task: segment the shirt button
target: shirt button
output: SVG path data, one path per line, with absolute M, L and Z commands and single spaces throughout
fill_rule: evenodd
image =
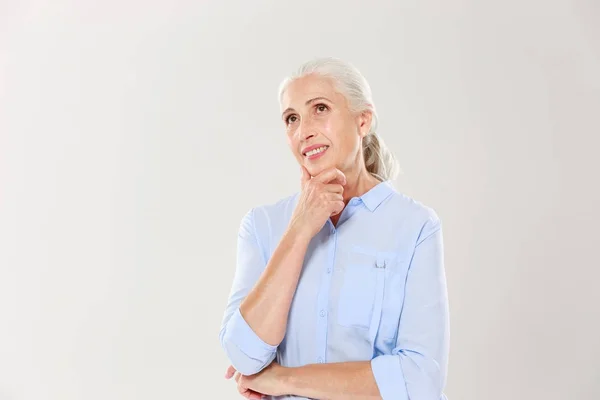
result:
M 327 268 L 327 273 L 331 273 L 331 268 Z
M 325 311 L 323 310 L 320 311 L 320 316 L 323 317 L 325 316 Z
M 318 363 L 323 363 L 324 361 L 322 357 L 319 357 L 318 359 Z

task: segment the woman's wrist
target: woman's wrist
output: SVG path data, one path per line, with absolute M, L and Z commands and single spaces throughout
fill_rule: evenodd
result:
M 309 232 L 298 223 L 291 222 L 286 231 L 286 235 L 292 238 L 294 243 L 307 244 L 311 241 L 312 237 Z
M 295 394 L 295 388 L 296 390 L 294 379 L 294 368 L 288 367 L 279 366 L 278 376 L 278 380 L 281 384 L 281 393 L 285 395 L 291 395 Z

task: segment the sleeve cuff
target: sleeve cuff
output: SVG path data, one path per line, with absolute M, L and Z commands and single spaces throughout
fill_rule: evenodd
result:
M 400 362 L 399 356 L 395 355 L 382 355 L 371 359 L 371 367 L 378 387 L 383 400 L 409 400 L 403 373 Z
M 247 357 L 251 359 L 250 363 L 243 362 L 244 365 L 251 364 L 250 371 L 244 371 L 250 374 L 249 372 L 259 372 L 254 370 L 266 366 L 269 362 L 273 360 L 273 356 L 276 352 L 278 346 L 268 344 L 261 339 L 252 329 L 243 317 L 238 308 L 233 314 L 228 324 L 224 339 L 226 343 L 234 345 L 237 349 L 230 349 L 237 353 L 240 351 Z M 240 365 L 234 365 L 238 371 L 244 373 L 243 369 L 247 369 Z

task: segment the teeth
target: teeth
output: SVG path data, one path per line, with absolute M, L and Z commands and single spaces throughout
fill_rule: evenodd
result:
M 321 152 L 328 148 L 328 146 L 322 146 L 322 147 L 315 149 L 312 150 L 304 154 L 307 156 L 311 156 L 313 155 Z

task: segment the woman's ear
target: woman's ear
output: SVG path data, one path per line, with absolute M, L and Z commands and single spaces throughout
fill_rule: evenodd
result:
M 361 112 L 358 117 L 358 123 L 359 131 L 361 138 L 364 138 L 370 131 L 372 120 L 372 113 L 370 110 L 366 110 L 362 112 Z

